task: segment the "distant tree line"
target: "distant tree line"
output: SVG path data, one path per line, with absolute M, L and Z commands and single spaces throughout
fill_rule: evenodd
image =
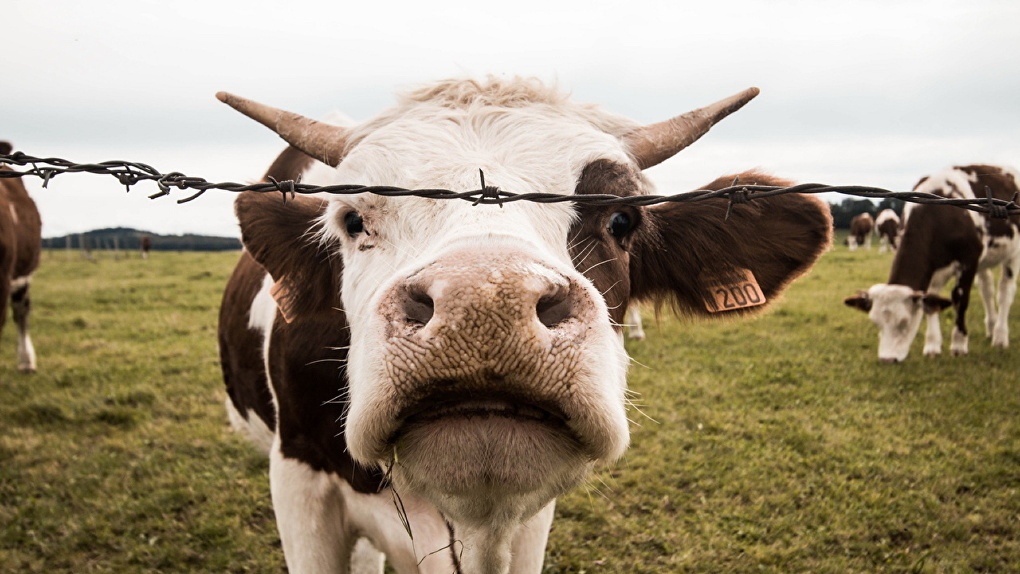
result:
M 904 202 L 898 199 L 884 198 L 877 204 L 868 199 L 848 197 L 841 202 L 829 204 L 833 219 L 834 227 L 838 229 L 849 229 L 852 218 L 858 214 L 866 212 L 874 216 L 885 209 L 893 209 L 898 215 L 902 216 Z
M 81 233 L 43 239 L 43 247 L 53 249 L 96 250 L 140 250 L 142 237 L 149 236 L 152 250 L 169 251 L 212 251 L 237 250 L 242 247 L 238 238 L 198 235 L 194 234 L 174 235 L 162 235 L 130 228 L 117 227 L 90 231 Z

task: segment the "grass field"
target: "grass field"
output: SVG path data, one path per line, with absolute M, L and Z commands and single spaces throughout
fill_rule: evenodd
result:
M 880 365 L 876 357 L 876 331 L 863 314 L 842 306 L 842 297 L 884 279 L 892 257 L 864 251 L 849 253 L 840 245 L 765 315 L 757 319 L 693 324 L 666 317 L 647 326 L 648 341 L 627 343 L 635 361 L 630 376 L 642 413 L 632 410 L 633 444 L 625 459 L 560 500 L 545 562 L 549 573 L 756 572 L 1019 572 L 1020 566 L 1020 314 L 1013 308 L 1014 348 L 992 350 L 983 334 L 981 305 L 972 306 L 970 356 L 925 359 L 918 339 L 904 365 Z M 47 252 L 33 287 L 33 327 L 40 372 L 26 376 L 15 371 L 13 324 L 8 323 L 0 349 L 0 572 L 281 572 L 284 568 L 268 493 L 267 462 L 227 427 L 215 336 L 219 297 L 237 254 L 156 253 L 151 260 L 103 258 L 94 264 L 60 252 Z

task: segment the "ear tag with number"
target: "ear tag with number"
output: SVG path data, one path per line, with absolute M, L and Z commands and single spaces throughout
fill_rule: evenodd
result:
M 752 272 L 748 269 L 741 268 L 727 274 L 702 276 L 700 280 L 703 290 L 704 302 L 707 310 L 712 313 L 732 311 L 766 304 L 766 299 Z

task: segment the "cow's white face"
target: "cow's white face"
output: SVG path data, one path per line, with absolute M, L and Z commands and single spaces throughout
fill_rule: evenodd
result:
M 880 284 L 871 287 L 867 292 L 872 305 L 868 312 L 870 320 L 879 328 L 879 337 L 878 358 L 884 362 L 900 362 L 906 359 L 912 343 L 919 329 L 924 313 L 923 293 L 902 285 Z
M 324 236 L 341 247 L 344 268 L 341 292 L 352 336 L 347 365 L 350 407 L 345 434 L 351 453 L 363 463 L 393 465 L 394 477 L 455 506 L 443 511 L 489 517 L 492 508 L 461 508 L 513 497 L 533 513 L 561 490 L 575 484 L 594 462 L 615 460 L 627 448 L 628 436 L 624 394 L 627 358 L 600 293 L 573 265 L 568 248 L 568 232 L 577 215 L 571 206 L 517 202 L 495 207 L 456 200 L 438 201 L 363 195 L 331 199 L 324 216 Z M 419 189 L 473 189 L 479 186 L 478 168 L 485 170 L 486 183 L 517 192 L 572 193 L 583 168 L 596 157 L 631 162 L 617 140 L 582 122 L 532 113 L 504 113 L 466 125 L 452 121 L 401 120 L 369 134 L 335 170 L 312 173 L 307 181 L 340 182 L 354 181 Z
M 936 314 L 951 306 L 952 302 L 937 295 L 916 290 L 904 285 L 894 284 L 877 284 L 868 289 L 844 300 L 845 305 L 867 312 L 871 320 L 879 329 L 879 345 L 878 354 L 880 362 L 895 363 L 905 360 L 925 314 Z

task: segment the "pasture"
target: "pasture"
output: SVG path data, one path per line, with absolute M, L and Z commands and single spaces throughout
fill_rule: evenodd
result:
M 864 250 L 849 253 L 840 242 L 763 317 L 715 323 L 646 318 L 647 341 L 627 343 L 634 360 L 629 380 L 641 412 L 631 408 L 632 448 L 616 467 L 600 470 L 587 486 L 560 499 L 547 553 L 547 573 L 759 572 L 1017 572 L 1020 563 L 1020 310 L 1013 308 L 1014 342 L 1009 351 L 992 350 L 984 336 L 980 304 L 970 313 L 971 355 L 925 359 L 919 337 L 904 365 L 880 365 L 876 357 L 877 333 L 864 314 L 842 306 L 843 297 L 885 279 L 893 255 Z M 15 369 L 13 326 L 9 321 L 0 344 L 0 572 L 281 572 L 284 568 L 269 497 L 266 460 L 227 427 L 216 340 L 218 300 L 238 253 L 156 253 L 150 260 L 101 258 L 95 263 L 54 251 L 46 252 L 33 286 L 33 335 L 39 356 L 39 373 L 25 376 Z

